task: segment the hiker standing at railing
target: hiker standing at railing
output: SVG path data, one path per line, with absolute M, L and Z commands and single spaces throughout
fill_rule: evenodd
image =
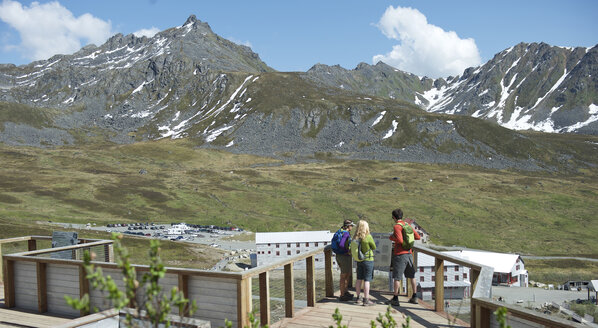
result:
M 410 226 L 407 222 L 403 221 L 403 211 L 399 209 L 392 210 L 392 217 L 395 222 L 393 229 L 393 233 L 388 238 L 394 242 L 393 254 L 391 262 L 392 270 L 392 274 L 394 281 L 394 289 L 393 298 L 386 303 L 396 306 L 400 305 L 398 297 L 400 285 L 400 281 L 403 275 L 410 281 L 412 287 L 413 293 L 408 303 L 417 303 L 417 286 L 414 278 L 416 269 L 413 262 L 412 248 L 414 240 L 420 240 L 420 236 L 417 231 Z
M 356 288 L 357 299 L 355 303 L 358 304 L 362 301 L 362 306 L 371 306 L 376 304 L 369 299 L 370 282 L 373 280 L 374 260 L 374 250 L 377 248 L 373 238 L 370 233 L 369 224 L 364 220 L 360 220 L 357 225 L 356 231 L 350 246 L 353 259 L 356 261 L 357 265 L 356 271 L 357 275 Z M 361 288 L 363 284 L 364 293 L 363 300 L 360 299 Z
M 339 301 L 349 301 L 353 299 L 353 295 L 348 291 L 349 281 L 352 269 L 352 258 L 349 250 L 349 246 L 351 242 L 351 237 L 350 232 L 355 225 L 351 220 L 348 219 L 344 220 L 343 225 L 333 236 L 331 243 L 331 247 L 336 256 L 336 261 L 340 269 L 340 279 L 339 283 L 340 287 L 340 294 Z

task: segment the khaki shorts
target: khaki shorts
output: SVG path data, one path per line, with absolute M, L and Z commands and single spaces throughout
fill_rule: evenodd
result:
M 351 255 L 347 254 L 337 254 L 336 257 L 336 261 L 338 265 L 340 268 L 341 274 L 350 273 L 351 273 L 352 267 L 352 259 Z

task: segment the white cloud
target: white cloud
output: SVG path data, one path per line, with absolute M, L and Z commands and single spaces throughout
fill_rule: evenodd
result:
M 251 48 L 252 48 L 252 45 L 250 41 L 244 41 L 244 42 L 237 39 L 233 37 L 228 37 L 227 39 L 230 41 L 239 45 L 243 45 L 248 47 Z
M 152 37 L 160 31 L 158 28 L 154 27 L 153 27 L 149 29 L 142 29 L 137 31 L 133 33 L 136 37 L 140 37 L 144 36 L 150 38 Z
M 6 45 L 5 49 L 17 49 L 27 58 L 34 60 L 46 59 L 56 54 L 70 54 L 80 49 L 82 41 L 99 45 L 105 42 L 111 34 L 111 22 L 102 20 L 87 13 L 76 17 L 66 8 L 56 1 L 46 3 L 32 2 L 29 8 L 14 0 L 5 0 L 0 3 L 0 19 L 18 32 L 21 39 L 21 45 Z
M 393 46 L 392 50 L 386 54 L 380 54 L 373 57 L 374 64 L 381 61 L 402 70 L 422 76 L 437 77 L 446 77 L 450 75 L 459 75 L 466 68 L 480 65 L 481 59 L 478 49 L 473 38 L 462 39 L 453 31 L 445 31 L 439 27 L 428 23 L 426 17 L 416 9 L 389 6 L 382 16 L 377 26 L 385 36 L 391 39 L 398 40 L 399 44 Z

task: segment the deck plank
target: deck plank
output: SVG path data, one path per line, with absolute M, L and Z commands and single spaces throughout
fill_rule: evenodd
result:
M 389 295 L 374 294 L 372 298 L 378 303 L 374 306 L 364 307 L 360 304 L 356 304 L 352 302 L 341 302 L 334 298 L 326 298 L 317 302 L 315 307 L 311 308 L 306 308 L 298 312 L 294 318 L 286 318 L 270 326 L 273 328 L 317 327 L 324 328 L 336 325 L 332 315 L 338 307 L 342 317 L 341 324 L 352 328 L 359 327 L 370 327 L 370 321 L 375 321 L 379 314 L 385 315 L 388 305 L 383 303 L 389 299 Z M 399 297 L 401 303 L 401 307 L 391 307 L 391 314 L 393 318 L 399 326 L 406 322 L 406 317 L 410 316 L 410 327 L 467 327 L 469 326 L 461 322 L 450 322 L 444 314 L 436 312 L 428 306 L 421 304 L 409 304 L 406 297 Z M 377 326 L 381 325 L 376 322 Z

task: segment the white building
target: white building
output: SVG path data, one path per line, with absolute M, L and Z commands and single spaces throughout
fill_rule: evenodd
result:
M 469 297 L 471 284 L 470 281 L 469 268 L 448 261 L 444 261 L 444 299 L 462 299 Z M 418 297 L 426 301 L 434 299 L 435 275 L 434 269 L 435 265 L 435 257 L 419 252 L 418 251 L 417 260 L 418 269 L 416 270 L 415 279 L 418 286 Z
M 494 268 L 493 283 L 495 285 L 505 284 L 511 286 L 524 287 L 528 287 L 528 273 L 525 268 L 524 263 L 520 255 L 516 254 L 497 253 L 484 251 L 472 250 L 464 250 L 460 251 L 454 251 L 442 252 L 444 253 L 470 261 Z
M 179 223 L 181 224 L 175 224 L 171 226 L 172 227 L 168 229 L 166 235 L 171 236 L 177 236 L 182 235 L 186 232 L 185 231 L 192 229 L 184 223 Z
M 257 265 L 260 266 L 276 262 L 329 244 L 334 234 L 328 231 L 299 231 L 297 232 L 276 232 L 256 233 L 256 245 Z M 324 257 L 322 252 L 314 258 L 316 268 L 324 268 Z M 303 267 L 306 261 L 300 261 L 295 264 L 296 267 Z

